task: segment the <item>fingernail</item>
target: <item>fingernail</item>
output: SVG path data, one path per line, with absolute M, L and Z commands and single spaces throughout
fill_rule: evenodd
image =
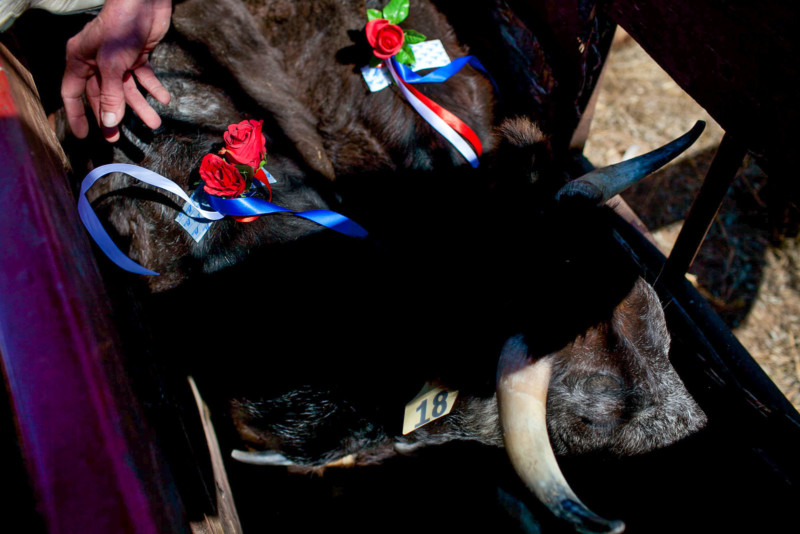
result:
M 102 115 L 102 121 L 104 126 L 110 128 L 117 124 L 117 118 L 115 113 L 109 112 L 104 112 Z

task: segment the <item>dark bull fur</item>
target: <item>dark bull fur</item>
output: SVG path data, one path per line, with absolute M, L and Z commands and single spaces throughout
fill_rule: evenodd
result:
M 635 455 L 673 442 L 703 426 L 705 419 L 668 362 L 669 338 L 659 300 L 613 237 L 610 211 L 580 197 L 554 201 L 562 179 L 548 167 L 546 138 L 526 119 L 495 118 L 492 87 L 483 76 L 468 68 L 447 83 L 420 89 L 467 122 L 482 139 L 486 151 L 480 170 L 472 170 L 391 88 L 370 95 L 357 70 L 371 54 L 364 41 L 365 7 L 381 8 L 376 2 L 284 1 L 190 0 L 176 4 L 171 34 L 152 54 L 154 69 L 174 98 L 169 106 L 158 108 L 165 125 L 152 134 L 131 117 L 113 159 L 149 167 L 190 189 L 203 154 L 218 150 L 225 127 L 246 118 L 265 119 L 269 170 L 276 178 L 273 202 L 294 209 L 331 208 L 349 215 L 371 231 L 367 240 L 351 240 L 292 216 L 273 215 L 245 225 L 229 220 L 216 223 L 198 246 L 174 221 L 175 204 L 141 189 L 117 191 L 134 183 L 121 176 L 96 185 L 97 211 L 109 220 L 120 241 L 130 240 L 130 256 L 163 276 L 148 279 L 148 313 L 154 325 L 169 325 L 158 335 L 165 354 L 185 354 L 204 394 L 238 432 L 240 449 L 275 451 L 272 461 L 312 470 L 350 454 L 362 465 L 429 444 L 462 438 L 499 446 L 504 442 L 494 394 L 497 362 L 505 342 L 516 335 L 532 360 L 555 355 L 547 402 L 548 430 L 555 451 L 563 455 L 601 450 Z M 401 437 L 402 409 L 425 381 L 435 381 L 461 391 L 452 414 Z M 464 55 L 452 28 L 428 1 L 414 0 L 406 26 L 443 41 L 451 57 Z

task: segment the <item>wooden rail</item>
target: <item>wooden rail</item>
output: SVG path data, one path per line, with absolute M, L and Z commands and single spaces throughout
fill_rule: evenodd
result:
M 187 531 L 178 498 L 125 375 L 119 343 L 110 316 L 110 309 L 88 241 L 78 219 L 66 178 L 64 157 L 43 113 L 31 77 L 6 49 L 0 44 L 0 196 L 4 200 L 0 216 L 0 350 L 3 370 L 24 458 L 40 512 L 50 533 L 162 533 Z

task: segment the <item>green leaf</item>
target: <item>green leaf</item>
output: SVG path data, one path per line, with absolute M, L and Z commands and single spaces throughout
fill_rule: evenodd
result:
M 374 68 L 378 67 L 383 61 L 383 60 L 373 55 L 370 59 L 369 63 L 369 67 Z
M 382 13 L 378 10 L 372 9 L 368 9 L 367 12 L 367 17 L 368 21 L 370 21 L 376 19 L 380 19 L 384 18 Z
M 252 176 L 253 172 L 253 168 L 251 166 L 242 164 L 236 164 L 235 166 L 236 168 L 245 180 L 248 176 Z
M 408 45 L 403 45 L 403 46 L 394 57 L 394 59 L 401 63 L 409 65 L 413 65 L 416 61 L 415 57 L 413 52 Z
M 383 18 L 387 19 L 392 24 L 398 24 L 404 20 L 405 20 L 408 15 L 409 9 L 409 0 L 391 0 L 389 4 L 383 9 Z
M 424 42 L 427 38 L 426 36 L 414 30 L 404 30 L 405 37 L 404 44 L 414 44 Z
M 238 171 L 245 181 L 245 191 L 249 189 L 252 183 L 253 171 L 252 167 L 242 164 L 236 164 L 235 166 Z

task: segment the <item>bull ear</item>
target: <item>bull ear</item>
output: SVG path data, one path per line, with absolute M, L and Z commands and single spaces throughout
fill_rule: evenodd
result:
M 546 399 L 549 386 L 552 366 L 552 356 L 547 356 L 534 362 L 529 358 L 527 345 L 521 335 L 510 339 L 503 348 L 498 366 L 497 394 L 498 408 L 506 450 L 515 470 L 528 487 L 556 516 L 573 524 L 578 532 L 621 533 L 625 527 L 621 521 L 608 521 L 591 512 L 577 497 L 567 483 L 559 468 L 547 434 L 546 413 Z
M 495 130 L 497 145 L 496 149 L 486 154 L 482 167 L 492 170 L 493 177 L 502 185 L 508 185 L 509 180 L 515 183 L 525 183 L 538 182 L 540 177 L 549 178 L 556 175 L 551 143 L 549 138 L 542 132 L 538 125 L 526 117 L 515 117 L 504 120 Z
M 568 183 L 561 188 L 555 196 L 558 201 L 570 197 L 581 197 L 591 199 L 599 204 L 605 202 L 671 161 L 691 146 L 697 139 L 705 128 L 705 121 L 697 121 L 693 128 L 684 135 L 653 151 L 635 158 L 609 166 L 594 170 Z

